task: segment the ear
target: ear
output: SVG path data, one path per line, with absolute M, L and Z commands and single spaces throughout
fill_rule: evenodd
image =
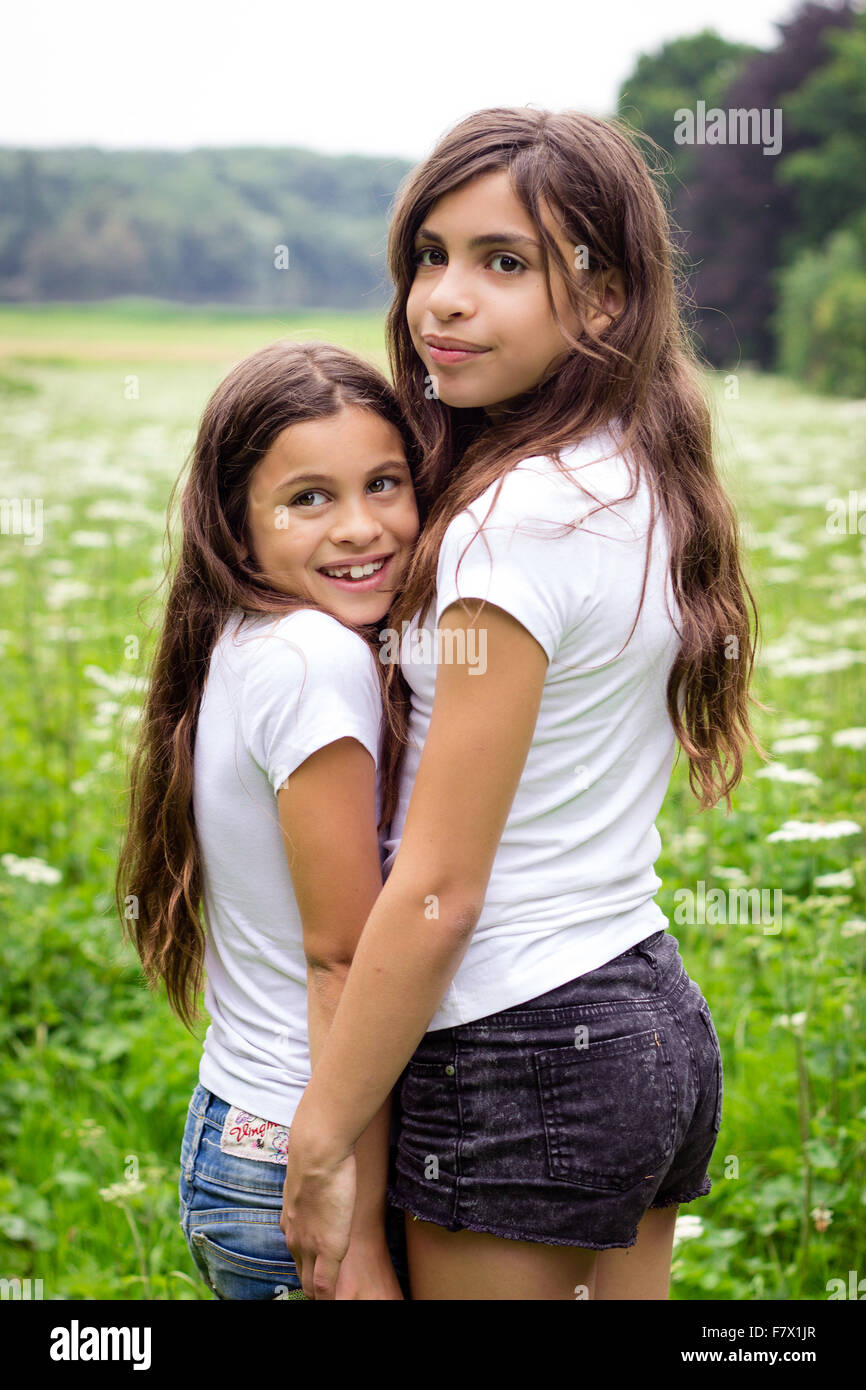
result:
M 620 268 L 614 267 L 603 272 L 601 282 L 600 309 L 588 318 L 588 325 L 594 333 L 600 334 L 608 327 L 609 323 L 619 315 L 625 307 L 627 299 L 624 276 Z

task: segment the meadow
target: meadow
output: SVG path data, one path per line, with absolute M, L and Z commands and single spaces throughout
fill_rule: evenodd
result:
M 207 395 L 233 361 L 281 335 L 337 340 L 386 368 L 381 315 L 310 314 L 287 317 L 120 301 L 106 306 L 0 306 L 0 643 L 4 737 L 0 743 L 0 906 L 4 987 L 0 1009 L 0 1277 L 41 1279 L 45 1299 L 209 1299 L 189 1257 L 177 1220 L 177 1161 L 186 1108 L 197 1074 L 205 1016 L 194 1038 L 146 986 L 113 910 L 113 876 L 124 807 L 125 767 L 160 612 L 168 492 L 186 460 Z M 724 1107 L 709 1196 L 680 1209 L 670 1297 L 677 1300 L 817 1300 L 850 1295 L 851 1275 L 866 1277 L 866 1075 L 863 992 L 866 945 L 866 624 L 866 403 L 813 396 L 786 380 L 745 372 L 710 375 L 721 461 L 739 509 L 761 621 L 756 723 L 770 761 L 751 755 L 732 808 L 699 813 L 680 763 L 661 816 L 660 896 L 686 965 L 710 1002 L 724 1057 Z

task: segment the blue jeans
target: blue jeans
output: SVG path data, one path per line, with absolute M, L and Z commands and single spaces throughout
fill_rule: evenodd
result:
M 180 1224 L 198 1272 L 217 1298 L 232 1300 L 270 1300 L 286 1298 L 301 1289 L 301 1282 L 280 1226 L 285 1164 L 233 1156 L 220 1150 L 220 1137 L 230 1105 L 199 1084 L 191 1097 L 182 1143 L 179 1180 Z M 389 1206 L 386 1231 L 391 1257 L 405 1298 L 409 1298 L 403 1214 Z

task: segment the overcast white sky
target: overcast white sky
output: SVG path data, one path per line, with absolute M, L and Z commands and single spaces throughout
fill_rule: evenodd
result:
M 714 28 L 724 36 L 771 48 L 779 40 L 774 21 L 790 16 L 796 5 L 789 0 L 614 0 L 589 6 L 579 0 L 353 0 L 145 0 L 137 5 L 108 0 L 33 0 L 7 8 L 3 21 L 4 56 L 0 84 L 0 145 L 37 147 L 94 144 L 105 147 L 186 149 L 201 145 L 293 145 L 331 153 L 393 154 L 412 159 L 425 155 L 442 132 L 472 110 L 491 105 L 534 105 L 612 115 L 618 87 L 641 52 L 653 52 L 666 40 Z

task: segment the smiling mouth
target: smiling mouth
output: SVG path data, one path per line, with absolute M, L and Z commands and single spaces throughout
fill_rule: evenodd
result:
M 394 558 L 393 554 L 377 560 L 360 564 L 349 564 L 320 567 L 318 572 L 332 584 L 348 592 L 352 591 L 369 592 L 379 590 L 384 582 L 384 576 L 390 573 L 390 566 Z
M 371 576 L 381 570 L 387 562 L 387 558 L 362 565 L 354 565 L 323 567 L 321 573 L 333 578 L 350 578 L 357 581 Z

